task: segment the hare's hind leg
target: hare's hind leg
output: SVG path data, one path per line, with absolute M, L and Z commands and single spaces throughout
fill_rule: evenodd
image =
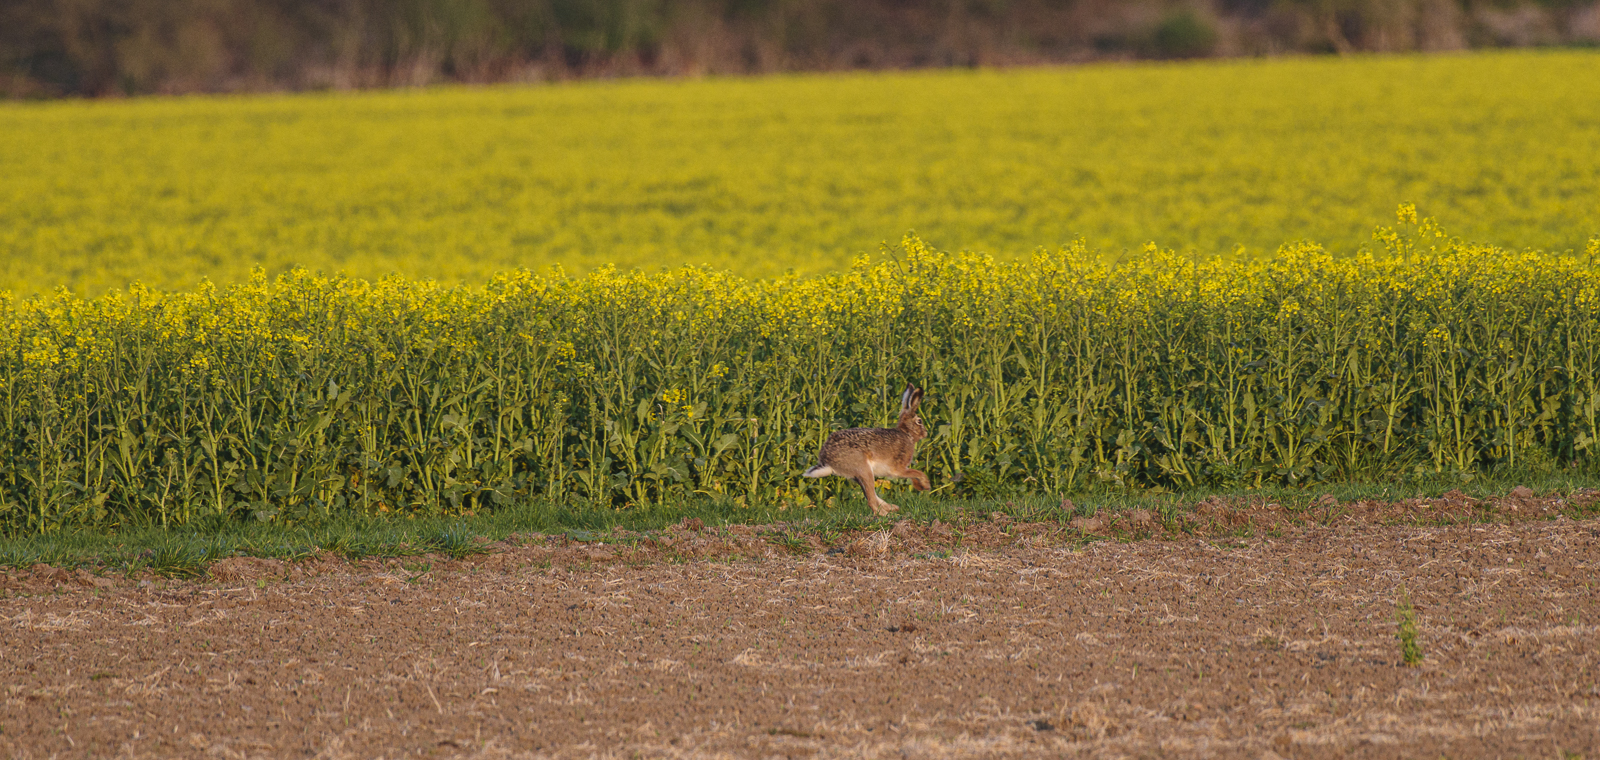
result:
M 883 501 L 877 494 L 875 488 L 876 466 L 864 451 L 857 449 L 844 449 L 828 452 L 827 463 L 819 466 L 830 468 L 831 474 L 847 478 L 854 481 L 861 486 L 865 497 L 874 514 L 883 515 L 898 510 L 898 506 Z
M 884 501 L 876 494 L 874 475 L 870 472 L 858 473 L 852 477 L 862 488 L 869 505 L 875 515 L 883 516 L 899 510 L 898 506 Z

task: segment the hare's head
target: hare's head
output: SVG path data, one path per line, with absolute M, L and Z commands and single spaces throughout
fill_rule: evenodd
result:
M 899 416 L 898 429 L 911 435 L 914 440 L 919 440 L 927 436 L 927 432 L 922 420 L 917 413 L 923 394 L 923 390 L 909 383 L 902 395 L 902 404 Z

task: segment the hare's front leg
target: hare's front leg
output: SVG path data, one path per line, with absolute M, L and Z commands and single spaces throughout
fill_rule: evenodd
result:
M 909 461 L 907 463 L 896 467 L 886 473 L 893 477 L 910 479 L 914 490 L 921 491 L 931 490 L 931 483 L 924 472 L 910 468 Z

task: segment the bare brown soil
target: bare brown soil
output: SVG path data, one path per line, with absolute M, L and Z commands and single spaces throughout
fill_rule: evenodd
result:
M 1276 505 L 1212 504 L 1209 538 L 1155 531 L 1153 539 L 1083 543 L 1080 533 L 1116 528 L 1113 524 L 1033 525 L 986 519 L 847 536 L 830 555 L 815 540 L 780 542 L 753 529 L 682 529 L 630 547 L 537 537 L 464 561 L 224 560 L 202 581 L 107 578 L 43 567 L 1 574 L 0 754 L 9 757 L 937 757 L 954 756 L 1541 757 L 1600 756 L 1600 572 L 1600 522 L 1559 518 L 1456 525 L 1385 525 L 1398 515 L 1447 512 L 1460 506 L 1447 499 L 1394 505 L 1327 505 L 1319 520 L 1281 522 Z M 1403 665 L 1395 618 L 1402 585 L 1415 606 L 1422 664 Z M 1501 514 L 1542 514 L 1562 505 L 1532 498 L 1499 504 Z M 1130 531 L 1155 515 L 1124 516 Z

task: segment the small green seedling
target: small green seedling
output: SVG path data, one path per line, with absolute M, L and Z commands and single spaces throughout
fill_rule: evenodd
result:
M 1403 663 L 1409 667 L 1419 667 L 1424 657 L 1417 641 L 1417 622 L 1416 611 L 1404 586 L 1402 584 L 1396 610 L 1397 626 L 1397 635 L 1400 645 Z

